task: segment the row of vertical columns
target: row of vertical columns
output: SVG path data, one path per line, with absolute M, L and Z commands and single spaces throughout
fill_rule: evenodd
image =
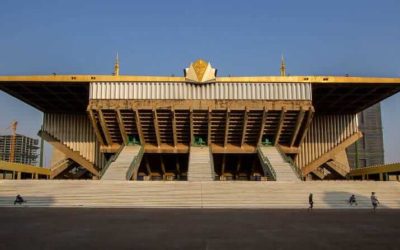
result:
M 287 108 L 283 107 L 280 112 L 279 116 L 276 121 L 276 130 L 273 135 L 272 141 L 275 145 L 279 144 L 281 134 L 286 133 L 292 133 L 291 137 L 288 142 L 290 147 L 296 146 L 302 141 L 311 122 L 313 113 L 312 107 L 308 110 L 301 108 L 298 112 L 297 120 L 293 121 L 293 129 L 288 132 L 285 123 L 291 113 L 288 112 Z M 259 118 L 261 125 L 259 129 L 261 131 L 254 132 L 251 127 L 248 128 L 249 111 L 248 107 L 244 107 L 243 124 L 240 132 L 236 133 L 241 133 L 237 141 L 242 147 L 245 143 L 248 130 L 252 133 L 258 133 L 258 138 L 252 139 L 251 144 L 260 144 L 264 135 L 265 125 L 268 118 L 268 111 L 265 107 L 262 111 L 262 116 Z M 96 111 L 98 115 L 96 119 L 94 112 L 95 111 L 89 110 L 89 116 L 100 142 L 103 139 L 100 132 L 102 129 L 105 136 L 103 143 L 110 146 L 113 143 L 105 121 L 103 111 L 100 109 Z M 162 140 L 162 131 L 160 131 L 159 122 L 164 117 L 157 113 L 157 109 L 153 108 L 152 112 L 154 131 L 155 142 L 160 148 Z M 230 127 L 236 127 L 231 124 L 231 120 L 237 121 L 231 114 L 231 110 L 227 107 L 225 117 L 225 127 L 223 131 L 224 139 L 220 142 L 226 148 L 229 142 L 228 138 Z M 117 109 L 115 113 L 117 123 L 122 136 L 123 143 L 127 145 L 128 137 L 124 120 L 121 114 L 121 110 Z M 171 125 L 172 130 L 171 141 L 174 147 L 177 147 L 178 141 L 177 126 L 177 118 L 175 109 L 171 108 Z M 141 125 L 141 119 L 138 109 L 132 109 L 137 132 L 140 138 L 141 145 L 146 143 L 143 135 Z M 211 145 L 212 124 L 213 114 L 211 108 L 208 106 L 208 112 L 206 117 L 208 125 L 208 130 L 203 132 L 204 136 L 207 132 L 207 138 L 205 138 L 209 146 Z M 185 136 L 190 136 L 189 142 L 194 143 L 194 111 L 191 107 L 188 118 L 190 125 L 190 135 L 185 133 Z
M 7 172 L 10 173 L 12 173 L 12 179 L 16 179 L 18 180 L 22 179 L 22 173 L 24 172 L 16 171 L 3 171 L 2 176 L 3 174 L 3 179 L 6 179 L 7 177 Z M 27 174 L 31 174 L 31 179 L 39 179 L 39 174 L 37 173 L 29 173 Z
M 384 173 L 379 173 L 379 181 L 386 181 L 390 178 L 388 178 L 388 173 L 386 172 Z M 362 179 L 363 180 L 370 180 L 369 175 L 370 174 L 363 174 L 361 175 Z

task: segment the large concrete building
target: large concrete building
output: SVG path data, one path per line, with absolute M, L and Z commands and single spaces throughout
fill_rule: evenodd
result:
M 380 165 L 384 164 L 384 154 L 383 133 L 381 115 L 381 109 L 379 103 L 370 107 L 363 111 L 358 114 L 359 128 L 363 134 L 362 138 L 347 149 L 348 159 L 349 157 L 349 163 L 351 168 L 361 168 L 376 165 Z
M 119 74 L 119 64 L 116 62 L 114 75 L 60 75 L 38 76 L 0 76 L 0 89 L 44 112 L 43 126 L 39 134 L 66 158 L 53 166 L 57 173 L 64 173 L 77 165 L 94 177 L 109 180 L 192 180 L 196 181 L 213 180 L 283 180 L 344 178 L 351 169 L 345 149 L 363 137 L 358 125 L 357 113 L 400 91 L 400 78 L 349 77 L 345 76 L 286 76 L 284 64 L 281 69 L 281 76 L 217 77 L 217 71 L 208 62 L 197 60 L 184 70 L 184 75 L 179 77 L 155 76 L 124 76 Z

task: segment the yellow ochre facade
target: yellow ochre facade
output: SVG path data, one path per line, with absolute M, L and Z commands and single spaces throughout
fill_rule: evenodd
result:
M 200 59 L 190 64 L 182 76 L 132 76 L 120 75 L 118 57 L 112 75 L 68 75 L 0 76 L 0 90 L 5 92 L 31 105 L 44 113 L 43 126 L 38 134 L 60 152 L 59 163 L 54 165 L 51 178 L 76 178 L 77 168 L 81 178 L 143 180 L 255 180 L 278 181 L 292 178 L 300 180 L 313 179 L 340 179 L 348 177 L 350 170 L 345 149 L 363 136 L 358 128 L 357 113 L 370 106 L 400 91 L 400 78 L 361 77 L 347 76 L 286 76 L 286 65 L 282 57 L 280 76 L 252 76 L 220 77 L 210 63 Z

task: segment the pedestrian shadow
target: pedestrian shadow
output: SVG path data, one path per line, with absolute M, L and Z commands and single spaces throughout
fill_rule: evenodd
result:
M 362 195 L 356 192 L 351 192 L 353 193 L 348 192 L 338 191 L 327 191 L 329 192 L 324 192 L 322 195 L 322 200 L 328 207 L 333 209 L 338 208 L 342 208 L 355 209 L 359 208 L 368 209 L 373 209 L 371 201 L 370 196 L 368 196 Z M 349 200 L 350 196 L 354 194 L 355 195 L 357 203 L 357 205 L 350 205 Z M 378 209 L 381 208 L 390 208 L 383 203 L 381 203 L 378 205 Z M 379 194 L 376 194 L 376 195 L 379 201 Z

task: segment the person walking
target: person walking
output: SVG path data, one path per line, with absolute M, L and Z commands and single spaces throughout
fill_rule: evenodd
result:
M 373 207 L 373 211 L 376 212 L 376 207 L 377 209 L 378 204 L 380 204 L 380 203 L 378 199 L 375 194 L 375 192 L 372 192 L 371 195 L 371 202 Z
M 314 202 L 313 201 L 313 195 L 311 192 L 309 195 L 309 206 L 308 211 L 312 211 Z

